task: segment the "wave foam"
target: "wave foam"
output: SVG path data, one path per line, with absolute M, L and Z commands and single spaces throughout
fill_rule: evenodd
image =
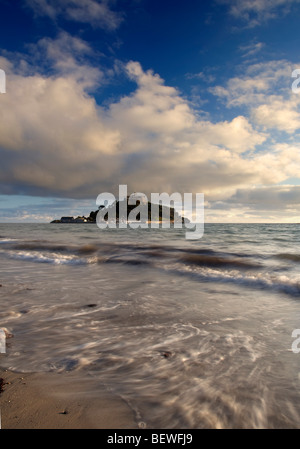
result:
M 90 263 L 89 259 L 85 259 L 72 255 L 67 255 L 52 253 L 29 252 L 25 251 L 6 251 L 5 254 L 12 259 L 23 260 L 32 262 L 47 263 L 58 265 L 72 265 L 85 264 Z

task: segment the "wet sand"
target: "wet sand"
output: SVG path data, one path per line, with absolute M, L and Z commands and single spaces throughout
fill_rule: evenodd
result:
M 72 373 L 57 374 L 53 373 L 36 373 L 26 374 L 7 371 L 0 368 L 0 377 L 4 382 L 0 396 L 1 425 L 2 429 L 133 429 L 138 428 L 133 412 L 127 404 L 120 398 L 113 395 L 93 379 L 82 381 Z

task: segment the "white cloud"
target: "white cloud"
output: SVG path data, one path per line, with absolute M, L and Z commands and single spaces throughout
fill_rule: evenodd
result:
M 118 165 L 118 161 L 112 162 L 110 155 L 117 151 L 119 139 L 118 131 L 112 129 L 101 120 L 101 112 L 92 96 L 88 95 L 87 90 L 99 83 L 103 77 L 100 70 L 85 64 L 81 65 L 74 55 L 74 48 L 86 50 L 82 42 L 64 34 L 54 41 L 44 39 L 36 45 L 36 51 L 43 51 L 53 65 L 55 75 L 47 77 L 31 67 L 29 76 L 23 76 L 21 71 L 5 58 L 1 58 L 1 65 L 6 68 L 7 81 L 7 94 L 1 96 L 0 144 L 2 159 L 0 179 L 4 190 L 9 191 L 38 193 L 38 191 L 49 193 L 82 190 L 77 196 L 84 195 L 85 190 L 91 179 L 97 179 L 99 170 L 99 157 L 101 153 L 101 162 L 106 165 L 105 174 L 101 175 L 104 181 Z M 58 62 L 65 61 L 63 65 Z
M 293 101 L 286 101 L 282 99 L 273 98 L 269 100 L 267 104 L 263 104 L 253 109 L 252 114 L 253 120 L 262 125 L 266 129 L 270 129 L 272 128 L 281 131 L 285 131 L 288 133 L 292 133 L 299 129 L 300 129 L 300 114 L 297 109 L 297 104 L 295 105 Z
M 28 5 L 33 9 L 36 15 L 47 16 L 54 20 L 62 17 L 68 20 L 84 23 L 88 23 L 95 27 L 111 30 L 115 30 L 120 24 L 122 20 L 121 15 L 110 8 L 111 1 L 107 0 L 58 0 L 60 1 L 52 0 L 26 0 Z
M 244 1 L 236 0 L 225 0 L 225 3 L 229 4 L 229 11 L 231 15 L 237 19 L 240 19 L 246 22 L 248 27 L 254 27 L 259 25 L 271 19 L 274 19 L 278 17 L 283 14 L 287 14 L 290 10 L 293 4 L 299 3 L 299 0 L 242 0 Z
M 292 72 L 295 66 L 286 60 L 276 60 L 263 63 L 257 63 L 242 67 L 243 71 L 243 75 L 231 78 L 227 81 L 226 86 L 216 86 L 210 89 L 212 93 L 227 101 L 227 107 L 245 105 L 251 106 L 256 105 L 264 102 L 268 96 L 277 95 L 291 96 Z
M 243 106 L 248 108 L 250 117 L 253 122 L 259 125 L 266 131 L 270 130 L 284 131 L 291 134 L 300 128 L 300 115 L 299 111 L 300 101 L 300 95 L 293 93 L 291 88 L 293 79 L 291 76 L 293 69 L 300 65 L 293 65 L 287 61 L 282 60 L 250 65 L 245 69 L 244 75 L 234 77 L 228 80 L 226 86 L 216 86 L 209 90 L 221 99 L 226 101 L 227 107 L 232 107 Z
M 94 52 L 86 42 L 79 38 L 72 36 L 65 32 L 61 32 L 55 40 L 48 38 L 43 38 L 35 45 L 29 47 L 35 55 L 35 63 L 42 67 L 45 60 L 52 67 L 50 68 L 60 75 L 66 77 L 71 76 L 82 85 L 85 89 L 94 88 L 106 82 L 106 73 L 98 67 L 94 67 L 87 61 L 87 57 L 91 58 L 95 57 Z
M 248 189 L 255 185 L 273 185 L 299 173 L 300 159 L 297 145 L 274 145 L 260 154 L 255 149 L 265 142 L 268 134 L 257 129 L 246 116 L 239 115 L 230 120 L 213 123 L 209 120 L 200 119 L 177 89 L 166 85 L 161 77 L 151 71 L 144 71 L 138 62 L 130 62 L 123 68 L 128 77 L 136 83 L 136 88 L 132 93 L 109 105 L 104 109 L 97 105 L 89 90 L 103 71 L 90 66 L 79 56 L 90 50 L 83 41 L 73 39 L 63 33 L 56 41 L 44 40 L 36 45 L 37 51 L 42 52 L 53 66 L 53 76 L 46 76 L 31 68 L 30 75 L 25 76 L 15 70 L 11 62 L 2 57 L 1 64 L 7 71 L 7 94 L 0 96 L 0 153 L 1 157 L 0 180 L 3 193 L 21 193 L 78 198 L 94 198 L 103 191 L 117 192 L 118 185 L 125 183 L 130 191 L 155 192 L 204 192 L 210 202 L 219 201 L 225 202 L 240 189 Z M 225 89 L 230 99 L 234 99 L 238 92 L 229 84 Z M 252 87 L 250 69 L 244 84 L 239 83 L 239 89 L 245 89 L 246 84 Z M 262 94 L 273 84 L 270 80 L 256 89 Z M 67 61 L 66 65 L 59 64 L 61 60 Z M 84 67 L 85 76 L 80 76 Z
M 261 144 L 266 140 L 266 136 L 254 130 L 252 126 L 246 118 L 242 116 L 237 116 L 230 122 L 221 122 L 214 124 L 207 122 L 202 122 L 200 132 L 207 140 L 213 144 L 222 146 L 234 152 L 241 153 L 255 149 L 256 146 Z
M 242 56 L 244 58 L 248 58 L 255 55 L 261 51 L 264 46 L 264 43 L 260 42 L 252 42 L 252 43 L 245 45 L 241 45 L 239 48 L 242 53 L 243 53 Z

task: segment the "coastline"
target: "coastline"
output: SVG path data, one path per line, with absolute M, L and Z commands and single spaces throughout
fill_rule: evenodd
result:
M 103 388 L 99 387 L 99 383 L 92 379 L 85 386 L 80 378 L 72 373 L 22 373 L 9 371 L 0 367 L 0 377 L 4 382 L 0 397 L 1 429 L 134 429 L 138 428 L 133 412 L 127 404 L 120 398 Z

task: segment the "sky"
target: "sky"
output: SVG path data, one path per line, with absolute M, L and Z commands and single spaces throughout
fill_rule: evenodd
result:
M 143 192 L 150 198 L 151 193 L 205 193 L 205 222 L 244 222 L 289 223 L 300 222 L 300 91 L 291 88 L 297 78 L 292 73 L 300 67 L 300 0 L 13 0 L 0 0 L 0 69 L 6 73 L 6 91 L 0 95 L 0 222 L 47 222 L 65 215 L 87 215 L 95 209 L 98 194 L 108 191 L 117 197 L 119 185 L 128 185 L 128 193 Z

